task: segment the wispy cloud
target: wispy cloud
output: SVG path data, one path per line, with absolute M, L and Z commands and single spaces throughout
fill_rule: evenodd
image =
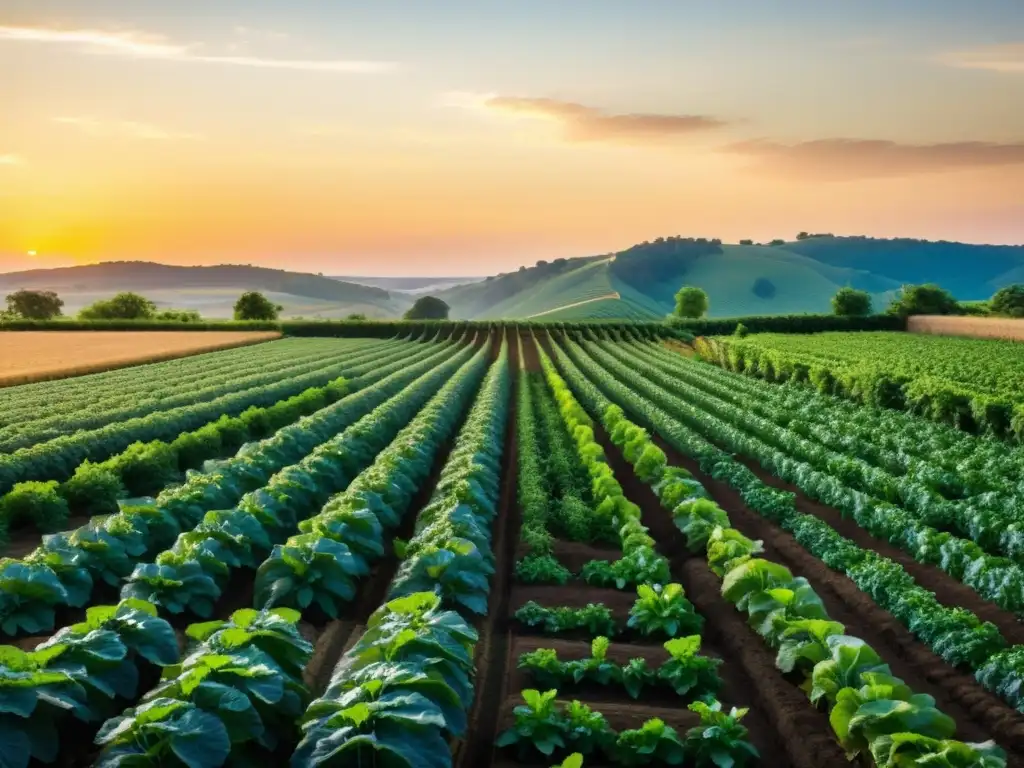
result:
M 1024 74 L 1024 42 L 1016 42 L 982 47 L 974 49 L 951 52 L 938 57 L 939 62 L 951 67 L 971 69 L 979 69 L 997 72 Z
M 783 177 L 810 178 L 820 180 L 848 180 L 889 177 L 1024 164 L 1024 143 L 959 142 L 930 144 L 905 144 L 884 140 L 834 138 L 787 144 L 763 139 L 741 142 L 724 147 L 723 151 L 753 159 L 755 170 Z
M 25 159 L 19 155 L 15 154 L 0 154 L 0 166 L 19 166 L 25 164 Z
M 53 120 L 61 124 L 72 126 L 91 136 L 164 141 L 186 141 L 199 140 L 203 138 L 200 134 L 168 130 L 151 124 L 131 121 L 111 120 L 103 120 L 87 116 L 77 116 L 75 117 L 58 117 Z
M 43 27 L 26 27 L 0 26 L 0 41 L 61 45 L 72 46 L 85 53 L 114 55 L 182 62 L 205 63 L 255 68 L 344 73 L 370 73 L 390 71 L 398 65 L 394 62 L 331 59 L 321 60 L 288 59 L 251 56 L 226 56 L 205 54 L 194 45 L 174 44 L 162 36 L 131 30 L 58 29 Z
M 470 94 L 447 94 L 445 103 L 460 106 L 479 106 L 492 111 L 550 120 L 561 126 L 565 140 L 572 142 L 611 142 L 635 144 L 662 142 L 723 127 L 728 123 L 722 120 L 708 116 L 646 113 L 614 113 L 577 103 L 547 98 L 496 96 L 474 97 Z

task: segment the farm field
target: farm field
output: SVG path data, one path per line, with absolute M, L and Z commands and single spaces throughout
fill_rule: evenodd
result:
M 722 369 L 620 325 L 598 330 L 571 326 L 428 330 L 389 339 L 282 339 L 257 346 L 3 390 L 0 414 L 0 518 L 8 529 L 0 567 L 1 656 L 0 765 L 117 766 L 553 766 L 580 752 L 585 766 L 655 765 L 821 767 L 850 765 L 1024 766 L 1024 564 L 1022 448 L 918 416 Z
M 81 333 L 71 332 L 48 331 L 44 332 L 0 332 L 0 388 L 15 385 L 104 371 L 127 366 L 159 361 L 271 340 L 281 336 L 276 332 L 137 332 L 133 331 L 93 332 L 85 339 Z
M 773 381 L 808 383 L 823 393 L 842 395 L 864 403 L 907 410 L 971 431 L 990 432 L 1001 438 L 1011 434 L 1024 439 L 1024 390 L 1020 387 L 1024 371 L 1024 346 L 1012 341 L 964 338 L 892 332 L 833 332 L 818 334 L 758 334 L 745 337 L 717 337 L 701 343 L 704 357 L 730 370 Z
M 921 333 L 954 336 L 1024 341 L 1024 319 L 980 317 L 923 315 L 908 317 L 908 332 Z

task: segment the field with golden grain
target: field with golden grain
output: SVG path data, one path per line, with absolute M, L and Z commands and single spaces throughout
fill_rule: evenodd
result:
M 98 372 L 138 364 L 156 362 L 195 354 L 263 342 L 281 337 L 279 332 L 144 331 L 43 331 L 37 332 L 9 331 L 0 333 L 0 386 L 9 386 Z
M 960 316 L 922 316 L 908 317 L 908 331 L 918 333 L 1020 341 L 1024 340 L 1024 319 Z

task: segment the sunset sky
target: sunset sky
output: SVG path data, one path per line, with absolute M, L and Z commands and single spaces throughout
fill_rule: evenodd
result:
M 466 0 L 0 0 L 0 271 L 106 260 L 141 259 L 183 264 L 249 263 L 338 274 L 472 275 L 493 273 L 545 258 L 603 253 L 666 234 L 766 240 L 803 230 L 1002 243 L 1024 243 L 1024 2 L 1017 0 Z

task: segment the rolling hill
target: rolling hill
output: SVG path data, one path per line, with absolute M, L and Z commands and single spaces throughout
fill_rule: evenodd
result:
M 829 312 L 831 296 L 842 286 L 851 286 L 869 292 L 877 309 L 885 306 L 903 283 L 938 282 L 963 300 L 988 299 L 1000 286 L 1024 280 L 1024 247 L 975 245 L 956 243 L 826 236 L 809 238 L 780 245 L 724 245 L 717 241 L 668 238 L 643 243 L 614 255 L 561 259 L 437 293 L 452 306 L 452 317 L 477 319 L 541 317 L 555 321 L 594 318 L 652 319 L 664 316 L 674 308 L 674 294 L 682 284 L 699 286 L 709 294 L 711 317 L 812 312 Z
M 283 316 L 340 318 L 352 313 L 383 318 L 398 316 L 412 303 L 410 298 L 378 288 L 355 284 L 317 275 L 241 265 L 223 265 L 207 267 L 184 267 L 145 262 L 109 262 L 101 264 L 0 274 L 0 294 L 25 288 L 57 291 L 65 302 L 65 314 L 73 314 L 83 307 L 120 291 L 132 291 L 144 294 L 161 308 L 196 309 L 207 318 L 231 317 L 233 305 L 242 291 L 259 290 L 284 307 Z

